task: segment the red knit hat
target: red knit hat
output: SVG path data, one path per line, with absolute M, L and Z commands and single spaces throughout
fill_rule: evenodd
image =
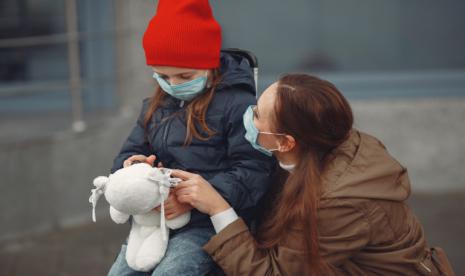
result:
M 157 11 L 156 15 L 150 21 L 143 38 L 143 45 L 145 52 L 147 65 L 158 65 L 202 69 L 209 69 L 219 67 L 220 59 L 221 37 L 221 27 L 214 18 L 208 0 L 159 0 Z

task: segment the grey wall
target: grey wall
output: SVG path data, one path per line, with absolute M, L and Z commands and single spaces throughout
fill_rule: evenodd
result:
M 431 0 L 395 1 L 365 0 L 348 1 L 326 0 L 295 0 L 287 2 L 276 0 L 257 1 L 237 0 L 235 1 L 211 1 L 216 15 L 224 29 L 224 45 L 228 47 L 241 47 L 250 49 L 256 52 L 261 62 L 263 70 L 274 73 L 295 70 L 299 68 L 327 69 L 350 71 L 449 68 L 465 67 L 465 16 L 465 2 L 456 0 L 436 1 Z
M 93 177 L 107 174 L 113 158 L 121 144 L 128 131 L 129 123 L 123 124 L 120 117 L 117 121 L 107 121 L 103 124 L 93 126 L 83 133 L 79 134 L 66 131 L 47 137 L 30 141 L 0 145 L 0 162 L 2 166 L 0 170 L 1 179 L 0 222 L 2 226 L 0 233 L 0 238 L 32 231 L 48 229 L 52 227 L 78 224 L 88 220 L 90 213 L 88 199 Z M 105 205 L 102 200 L 101 207 Z
M 380 138 L 394 157 L 404 165 L 407 166 L 412 183 L 413 193 L 444 193 L 465 192 L 465 125 L 464 121 L 465 115 L 465 99 L 452 99 L 420 99 L 398 100 L 353 101 L 352 106 L 355 113 L 355 123 L 356 127 Z
M 91 205 L 87 202 L 94 177 L 107 174 L 114 158 L 128 134 L 140 107 L 141 100 L 152 93 L 153 83 L 149 69 L 145 64 L 144 54 L 140 43 L 148 18 L 154 13 L 155 3 L 147 1 L 131 1 L 117 0 L 115 4 L 115 15 L 116 27 L 121 31 L 116 40 L 115 62 L 118 76 L 116 85 L 120 109 L 114 114 L 97 113 L 84 115 L 89 127 L 85 132 L 77 134 L 69 130 L 71 128 L 69 114 L 38 114 L 34 116 L 5 116 L 0 119 L 0 176 L 0 211 L 0 226 L 0 239 L 18 235 L 28 232 L 44 231 L 53 227 L 60 227 L 89 222 Z M 98 204 L 105 214 L 105 199 Z
M 118 87 L 120 101 L 120 105 L 124 112 L 132 112 L 128 106 L 138 106 L 143 98 L 150 96 L 153 93 L 154 81 L 151 77 L 153 73 L 150 68 L 146 65 L 144 52 L 142 46 L 142 37 L 149 20 L 155 14 L 156 4 L 152 1 L 132 1 L 118 0 L 115 6 L 116 20 L 115 27 L 124 33 L 116 39 L 116 57 L 118 61 L 117 71 Z

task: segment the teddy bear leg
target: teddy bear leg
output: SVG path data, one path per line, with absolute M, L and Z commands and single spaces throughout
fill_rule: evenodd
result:
M 137 256 L 144 239 L 141 235 L 142 226 L 134 222 L 133 221 L 128 239 L 128 242 L 126 250 L 126 260 L 128 264 L 132 269 L 140 271 L 140 268 L 137 266 L 136 261 Z
M 160 227 L 156 227 L 153 231 L 151 235 L 146 238 L 143 242 L 140 248 L 136 258 L 136 265 L 140 271 L 149 271 L 153 269 L 161 260 L 163 258 L 167 248 L 168 240 L 163 240 L 162 236 L 162 232 Z M 170 230 L 166 228 L 167 232 Z

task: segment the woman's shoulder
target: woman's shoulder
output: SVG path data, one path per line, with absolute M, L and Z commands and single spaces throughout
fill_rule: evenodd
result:
M 407 199 L 410 193 L 410 183 L 406 169 L 389 154 L 382 143 L 377 139 L 367 134 L 362 133 L 358 131 L 354 131 L 348 141 L 344 143 L 341 147 L 334 152 L 334 156 L 328 165 L 323 175 L 322 192 L 322 198 L 355 198 L 372 200 L 388 200 L 402 202 Z

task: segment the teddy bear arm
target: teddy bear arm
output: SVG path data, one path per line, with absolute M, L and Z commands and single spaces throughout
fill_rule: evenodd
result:
M 190 212 L 188 212 L 175 218 L 170 220 L 166 220 L 166 226 L 171 229 L 177 229 L 182 227 L 189 223 L 190 219 Z
M 113 221 L 118 224 L 122 224 L 124 223 L 128 220 L 130 215 L 119 211 L 113 207 L 111 205 L 110 208 L 110 215 Z

